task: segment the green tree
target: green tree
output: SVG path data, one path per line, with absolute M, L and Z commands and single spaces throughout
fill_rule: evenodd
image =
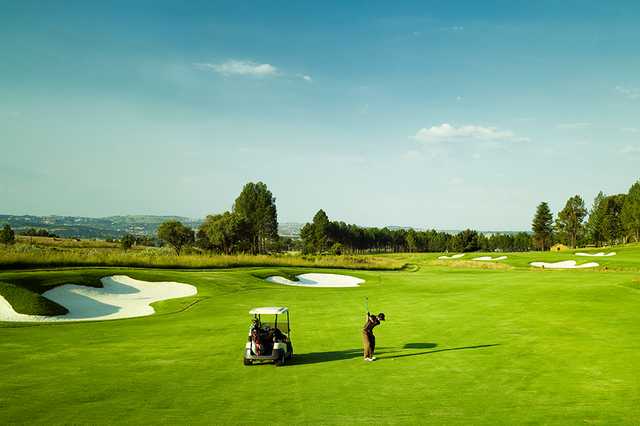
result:
M 584 220 L 587 214 L 587 210 L 584 201 L 579 195 L 575 195 L 567 200 L 565 207 L 559 212 L 556 222 L 556 228 L 558 232 L 566 238 L 565 242 L 567 242 L 572 248 L 576 247 L 578 238 L 584 227 Z
M 479 250 L 478 231 L 467 229 L 455 235 L 453 239 L 453 247 L 455 251 L 466 252 L 471 252 Z
M 9 224 L 5 224 L 2 230 L 0 230 L 0 243 L 5 245 L 5 247 L 9 247 L 7 246 L 15 243 L 15 233 Z
M 248 226 L 245 220 L 237 214 L 228 212 L 218 215 L 211 215 L 207 216 L 198 233 L 199 235 L 204 234 L 207 240 L 207 248 L 213 250 L 226 254 L 230 254 L 234 252 L 242 251 L 249 248 L 247 234 Z
M 264 253 L 269 243 L 278 240 L 278 230 L 277 211 L 275 203 L 275 198 L 264 183 L 259 182 L 257 183 L 248 183 L 244 186 L 242 191 L 235 201 L 233 208 L 233 213 L 237 214 L 247 225 L 249 244 L 252 253 Z
M 610 245 L 620 242 L 624 242 L 625 238 L 621 215 L 625 202 L 626 194 L 617 194 L 605 198 L 603 204 L 602 233 L 603 239 Z
M 121 239 L 120 244 L 122 249 L 125 251 L 129 250 L 135 243 L 136 239 L 133 235 L 129 234 L 125 234 Z
M 542 202 L 537 208 L 532 224 L 533 237 L 534 243 L 540 250 L 544 251 L 550 247 L 553 239 L 553 216 L 547 202 Z
M 328 249 L 329 241 L 329 225 L 330 223 L 328 217 L 325 212 L 321 208 L 315 215 L 312 222 L 313 228 L 313 238 L 315 251 L 318 253 L 321 253 Z
M 595 198 L 591 209 L 586 227 L 587 229 L 588 240 L 597 246 L 601 246 L 604 240 L 603 231 L 603 222 L 606 211 L 605 201 L 607 197 L 601 190 Z
M 623 226 L 629 236 L 633 238 L 636 242 L 640 242 L 640 180 L 631 186 L 628 193 L 622 210 L 621 217 Z
M 160 225 L 157 232 L 158 238 L 172 246 L 176 252 L 179 256 L 184 246 L 185 246 L 193 243 L 195 239 L 193 230 L 178 221 L 172 220 L 165 222 Z

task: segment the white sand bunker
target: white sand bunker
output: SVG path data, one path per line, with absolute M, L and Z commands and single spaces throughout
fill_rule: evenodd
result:
M 488 256 L 481 256 L 483 257 L 478 257 L 471 260 L 478 261 L 496 261 L 505 260 L 509 257 L 505 256 L 501 256 L 493 258 L 494 257 Z
M 530 263 L 531 266 L 536 267 L 547 269 L 579 269 L 599 267 L 599 264 L 594 262 L 577 265 L 577 262 L 573 260 L 569 260 L 567 261 L 563 261 L 554 263 L 538 262 L 534 262 Z
M 296 277 L 299 281 L 292 281 L 286 278 L 279 276 L 273 276 L 266 278 L 266 281 L 285 285 L 307 287 L 325 288 L 332 287 L 357 287 L 365 280 L 351 276 L 336 274 L 314 273 L 306 273 L 308 274 L 297 275 Z
M 438 257 L 438 259 L 443 260 L 448 260 L 459 259 L 465 256 L 465 254 L 455 254 L 457 255 L 447 256 L 442 256 Z
M 616 252 L 610 252 L 605 254 L 604 252 L 600 252 L 596 253 L 592 253 L 594 254 L 586 253 L 576 253 L 576 256 L 591 257 L 606 257 L 615 256 L 616 254 Z
M 173 282 L 149 282 L 136 280 L 126 276 L 102 277 L 103 288 L 96 288 L 71 284 L 62 285 L 43 293 L 43 296 L 65 307 L 69 311 L 66 315 L 54 316 L 44 316 L 28 315 L 17 313 L 5 298 L 0 295 L 0 321 L 27 322 L 52 322 L 75 321 L 108 320 L 146 316 L 151 315 L 155 312 L 151 304 L 159 301 L 196 295 L 198 290 L 192 285 Z

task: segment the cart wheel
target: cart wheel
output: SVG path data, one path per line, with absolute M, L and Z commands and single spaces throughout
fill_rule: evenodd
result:
M 289 360 L 292 358 L 293 354 L 293 347 L 291 343 L 289 341 L 287 344 L 287 354 L 286 359 Z
M 249 359 L 245 358 L 243 358 L 243 364 L 246 366 L 252 365 L 253 363 L 253 361 Z
M 278 357 L 275 361 L 275 365 L 277 366 L 281 366 L 285 365 L 286 360 L 286 356 L 284 352 L 282 351 L 278 351 L 280 352 Z

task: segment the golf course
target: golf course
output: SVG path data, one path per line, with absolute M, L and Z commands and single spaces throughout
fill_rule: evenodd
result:
M 407 264 L 402 270 L 376 271 L 313 268 L 262 267 L 198 270 L 176 270 L 133 268 L 72 268 L 0 271 L 0 281 L 33 296 L 22 298 L 22 309 L 38 311 L 37 294 L 68 283 L 100 288 L 102 277 L 125 276 L 141 281 L 185 283 L 197 287 L 197 294 L 153 303 L 155 314 L 138 318 L 66 323 L 24 322 L 0 322 L 0 423 L 77 424 L 115 423 L 264 424 L 382 424 L 405 423 L 461 424 L 638 424 L 640 409 L 640 244 L 611 247 L 616 256 L 597 257 L 598 267 L 573 270 L 549 270 L 531 267 L 529 263 L 576 260 L 580 265 L 593 259 L 573 255 L 585 249 L 558 253 L 544 252 L 500 253 L 508 258 L 493 262 L 472 261 L 471 257 L 495 255 L 479 253 L 452 260 L 438 260 L 439 254 L 388 254 L 389 258 Z M 294 357 L 283 367 L 266 364 L 243 366 L 242 354 L 251 320 L 249 309 L 262 306 L 289 307 Z M 264 278 L 322 272 L 346 275 L 365 280 L 357 286 L 344 288 L 282 285 Z M 365 319 L 365 297 L 372 312 L 385 312 L 387 320 L 376 328 L 376 362 L 366 364 L 362 357 L 361 329 Z

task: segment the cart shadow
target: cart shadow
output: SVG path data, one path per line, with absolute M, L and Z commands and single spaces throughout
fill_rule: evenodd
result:
M 465 350 L 479 349 L 493 347 L 501 345 L 499 344 L 487 344 L 485 345 L 479 345 L 462 347 L 448 348 L 414 353 L 402 354 L 382 357 L 379 359 L 394 359 L 415 356 L 425 355 L 443 352 Z M 424 349 L 433 348 L 437 346 L 437 344 L 431 343 L 412 343 L 404 345 L 404 348 L 409 349 Z

